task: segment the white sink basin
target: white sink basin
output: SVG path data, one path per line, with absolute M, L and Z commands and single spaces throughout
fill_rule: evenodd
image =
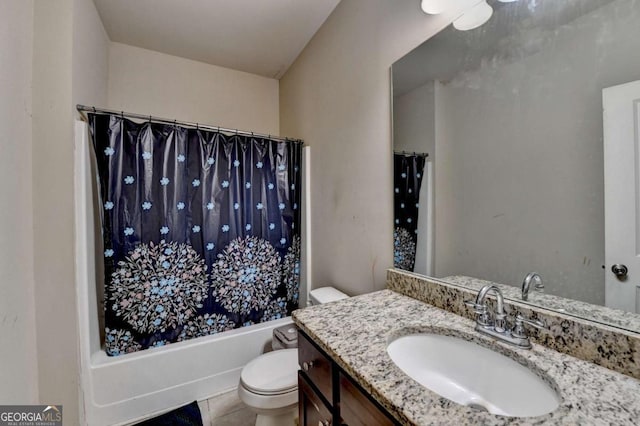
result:
M 394 363 L 404 372 L 420 384 L 444 397 L 460 404 L 486 410 L 494 414 L 516 417 L 526 417 L 544 415 L 556 409 L 561 401 L 558 394 L 536 374 L 512 359 L 472 342 L 460 338 L 433 334 L 417 334 L 397 338 L 388 345 L 387 351 Z

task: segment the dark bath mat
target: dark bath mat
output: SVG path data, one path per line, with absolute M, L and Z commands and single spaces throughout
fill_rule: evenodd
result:
M 201 414 L 197 403 L 196 401 L 154 418 L 146 420 L 137 424 L 140 426 L 203 426 Z

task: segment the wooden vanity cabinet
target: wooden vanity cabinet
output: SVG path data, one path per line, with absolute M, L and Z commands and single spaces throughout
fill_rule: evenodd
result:
M 339 372 L 339 396 L 340 394 L 339 408 L 342 424 L 350 426 L 391 426 L 397 423 L 392 420 L 371 398 L 362 391 L 358 385 L 342 372 Z
M 298 359 L 300 367 L 305 374 L 309 382 L 312 382 L 324 399 L 330 403 L 333 403 L 333 364 L 332 360 L 308 338 L 300 330 L 298 333 Z
M 304 374 L 300 371 L 298 378 L 299 400 L 299 426 L 326 426 L 333 425 L 333 414 L 330 407 L 320 398 L 318 394 L 306 379 Z
M 299 392 L 299 426 L 390 426 L 399 424 L 346 373 L 307 336 L 300 330 L 298 336 L 298 356 L 301 369 L 298 376 Z

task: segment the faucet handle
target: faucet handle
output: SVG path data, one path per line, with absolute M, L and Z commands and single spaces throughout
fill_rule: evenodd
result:
M 464 302 L 466 306 L 472 308 L 477 315 L 483 314 L 487 312 L 487 308 L 486 305 L 482 304 L 477 304 L 475 301 L 471 300 L 465 300 Z
M 527 338 L 525 327 L 524 329 L 524 323 L 538 329 L 549 329 L 542 321 L 538 320 L 534 320 L 526 318 L 519 313 L 518 313 L 515 320 L 515 325 L 511 332 L 512 336 L 518 338 Z
M 474 300 L 466 300 L 465 299 L 464 304 L 469 307 L 474 308 L 474 311 L 478 305 L 476 304 Z
M 474 301 L 470 300 L 463 301 L 466 306 L 471 307 L 476 315 L 476 319 L 477 323 L 486 326 L 490 324 L 487 307 L 485 304 L 479 304 Z

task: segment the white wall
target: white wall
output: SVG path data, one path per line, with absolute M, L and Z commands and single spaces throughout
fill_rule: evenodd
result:
M 359 294 L 383 288 L 385 284 L 385 270 L 392 266 L 392 234 L 393 230 L 390 65 L 452 21 L 462 5 L 469 5 L 473 1 L 457 1 L 448 15 L 428 16 L 420 11 L 420 1 L 362 0 L 342 0 L 335 10 L 280 81 L 281 130 L 283 134 L 303 138 L 312 148 L 311 179 L 312 217 L 311 225 L 313 262 L 312 287 L 332 284 L 350 294 Z
M 220 67 L 118 43 L 111 43 L 109 59 L 109 90 L 108 95 L 109 107 L 118 110 L 197 122 L 230 128 L 279 135 L 279 84 L 278 80 Z
M 0 387 L 0 401 L 4 404 L 22 404 L 37 403 L 38 395 L 34 295 L 33 255 L 32 148 L 31 113 L 32 108 L 31 91 L 33 42 L 33 2 L 28 0 L 22 1 L 4 1 L 0 2 L 0 97 L 0 303 Z

